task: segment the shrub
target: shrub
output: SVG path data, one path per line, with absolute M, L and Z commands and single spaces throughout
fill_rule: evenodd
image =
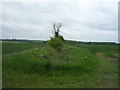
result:
M 64 42 L 60 36 L 58 37 L 51 37 L 51 40 L 48 41 L 48 45 L 52 48 L 56 50 L 58 52 L 60 52 L 63 47 L 64 43 Z

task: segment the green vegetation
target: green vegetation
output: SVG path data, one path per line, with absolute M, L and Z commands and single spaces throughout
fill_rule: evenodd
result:
M 13 53 L 19 52 L 27 49 L 37 48 L 42 46 L 46 44 L 43 43 L 26 43 L 28 42 L 24 43 L 20 42 L 16 41 L 18 42 L 14 41 L 16 42 L 12 41 L 3 41 L 2 44 L 2 49 L 3 49 L 2 53 L 3 55 Z
M 112 51 L 110 52 L 118 53 L 118 45 L 92 45 L 94 44 L 90 45 L 78 44 L 71 44 L 69 45 L 74 46 L 86 49 L 95 54 L 99 52 L 107 52 Z
M 54 37 L 52 38 L 51 36 L 51 40 L 48 41 L 48 45 L 52 48 L 58 52 L 60 52 L 63 47 L 64 43 L 61 39 L 60 37 Z
M 61 88 L 117 88 L 118 86 L 118 62 L 116 53 L 118 53 L 118 46 L 116 45 L 91 45 L 69 44 L 64 45 L 63 48 L 60 53 L 55 52 L 55 50 L 44 44 L 32 43 L 9 43 L 11 42 L 4 43 L 3 41 L 3 57 L 4 55 L 3 62 L 3 88 L 56 88 L 54 87 Z
M 59 25 L 53 24 L 54 33 L 54 37 L 51 37 L 50 41 L 49 39 L 48 41 L 48 45 L 52 48 L 58 52 L 60 52 L 62 49 L 64 45 L 65 40 L 64 40 L 63 36 L 62 36 L 59 34 L 61 25 L 61 23 L 57 24 Z

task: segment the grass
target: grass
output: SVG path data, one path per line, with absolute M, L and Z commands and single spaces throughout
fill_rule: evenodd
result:
M 82 45 L 78 44 L 72 44 L 70 45 L 74 46 L 86 49 L 93 53 L 102 52 L 109 52 L 110 51 L 118 53 L 118 47 L 120 46 L 116 45 L 90 45 L 80 44 Z
M 108 51 L 104 53 L 105 56 L 111 58 L 117 59 L 118 57 L 118 53 L 116 52 L 110 51 Z
M 79 50 L 79 48 L 71 48 L 71 50 L 66 50 L 66 52 L 59 54 L 61 53 L 56 53 L 54 52 L 52 56 L 50 55 L 49 54 L 48 50 L 44 48 L 48 48 L 46 47 L 45 47 L 41 49 L 37 49 L 32 51 L 27 51 L 8 58 L 4 59 L 3 64 L 5 67 L 6 68 L 8 68 L 14 70 L 22 70 L 27 73 L 34 73 L 45 74 L 46 71 L 46 75 L 48 70 L 49 72 L 47 73 L 54 75 L 52 74 L 56 75 L 59 74 L 57 75 L 62 75 L 64 71 L 64 75 L 65 73 L 72 74 L 76 74 L 76 73 L 78 74 L 82 72 L 88 72 L 94 70 L 98 65 L 98 61 L 97 57 L 96 57 L 93 55 L 84 51 L 80 52 L 78 52 L 82 49 Z M 47 56 L 46 59 L 42 57 L 41 56 L 40 52 L 44 52 L 44 55 Z M 85 55 L 89 56 L 88 57 L 88 59 L 85 59 Z M 73 73 L 70 72 L 75 72 Z M 49 61 L 48 59 L 49 57 Z M 4 64 L 5 62 L 5 66 Z M 74 57 L 71 57 L 72 56 Z
M 7 41 L 3 41 L 2 44 L 2 49 L 3 49 L 2 53 L 3 55 L 8 54 L 19 52 L 27 49 L 37 48 L 45 45 L 46 44 L 38 43 L 25 43 L 19 42 Z
M 53 50 L 46 45 L 45 46 L 41 45 L 39 47 L 38 43 L 37 46 L 26 43 L 16 43 L 17 47 L 15 47 L 15 43 L 11 45 L 11 47 L 8 52 L 7 50 L 10 43 L 6 44 L 6 49 L 4 45 L 3 50 L 7 53 L 3 53 L 5 57 L 3 59 L 3 88 L 117 88 L 118 86 L 118 61 L 112 61 L 107 58 L 117 52 L 117 46 L 107 45 L 65 45 L 61 53 L 58 53 Z M 42 52 L 45 57 L 44 59 L 41 55 Z M 17 50 L 18 46 L 21 49 Z M 109 55 L 109 50 L 110 52 L 111 55 Z M 115 57 L 111 56 L 113 57 L 111 58 L 117 58 Z M 21 48 L 27 47 L 24 49 Z M 26 46 L 22 45 L 25 44 Z M 11 54 L 8 56 L 6 55 Z M 26 50 L 26 51 L 23 50 L 27 49 Z M 15 53 L 17 54 L 12 54 Z

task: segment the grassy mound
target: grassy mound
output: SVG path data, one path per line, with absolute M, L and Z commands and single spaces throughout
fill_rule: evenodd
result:
M 72 45 L 70 44 L 65 46 L 61 52 L 59 53 L 56 52 L 51 49 L 44 44 L 39 45 L 37 44 L 25 44 L 25 46 L 23 46 L 23 43 L 18 43 L 13 45 L 13 44 L 6 43 L 6 45 L 2 44 L 4 45 L 3 50 L 7 53 L 3 53 L 2 78 L 3 84 L 3 88 L 118 88 L 118 61 L 116 60 L 116 56 L 118 51 L 118 46 L 112 45 L 81 45 L 76 44 Z M 44 57 L 40 54 L 43 53 Z M 18 50 L 17 48 L 22 48 Z M 87 58 L 84 57 L 88 56 L 87 57 Z
M 4 59 L 3 64 L 3 68 L 4 70 L 7 69 L 26 73 L 31 74 L 37 74 L 51 76 L 69 75 L 79 75 L 85 73 L 94 72 L 99 65 L 99 61 L 97 57 L 96 56 L 85 49 L 83 49 L 71 46 L 65 46 L 60 54 L 51 49 L 47 46 L 44 47 L 38 48 L 31 51 L 26 51 L 22 53 L 17 54 Z

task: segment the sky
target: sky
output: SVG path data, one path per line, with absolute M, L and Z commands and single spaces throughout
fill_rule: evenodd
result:
M 56 0 L 48 1 L 50 0 L 42 1 L 38 1 L 40 0 L 35 1 L 31 0 L 15 2 L 15 0 L 12 1 L 14 2 L 2 2 L 2 4 L 0 4 L 0 7 L 2 7 L 0 11 L 0 28 L 2 29 L 2 33 L 1 38 L 6 39 L 14 39 L 12 38 L 21 39 L 42 40 L 49 40 L 52 35 L 53 37 L 53 26 L 52 28 L 53 23 L 62 23 L 62 27 L 60 29 L 60 34 L 67 40 L 86 41 L 90 41 L 111 42 L 118 42 L 118 0 L 63 0 L 60 1 Z

